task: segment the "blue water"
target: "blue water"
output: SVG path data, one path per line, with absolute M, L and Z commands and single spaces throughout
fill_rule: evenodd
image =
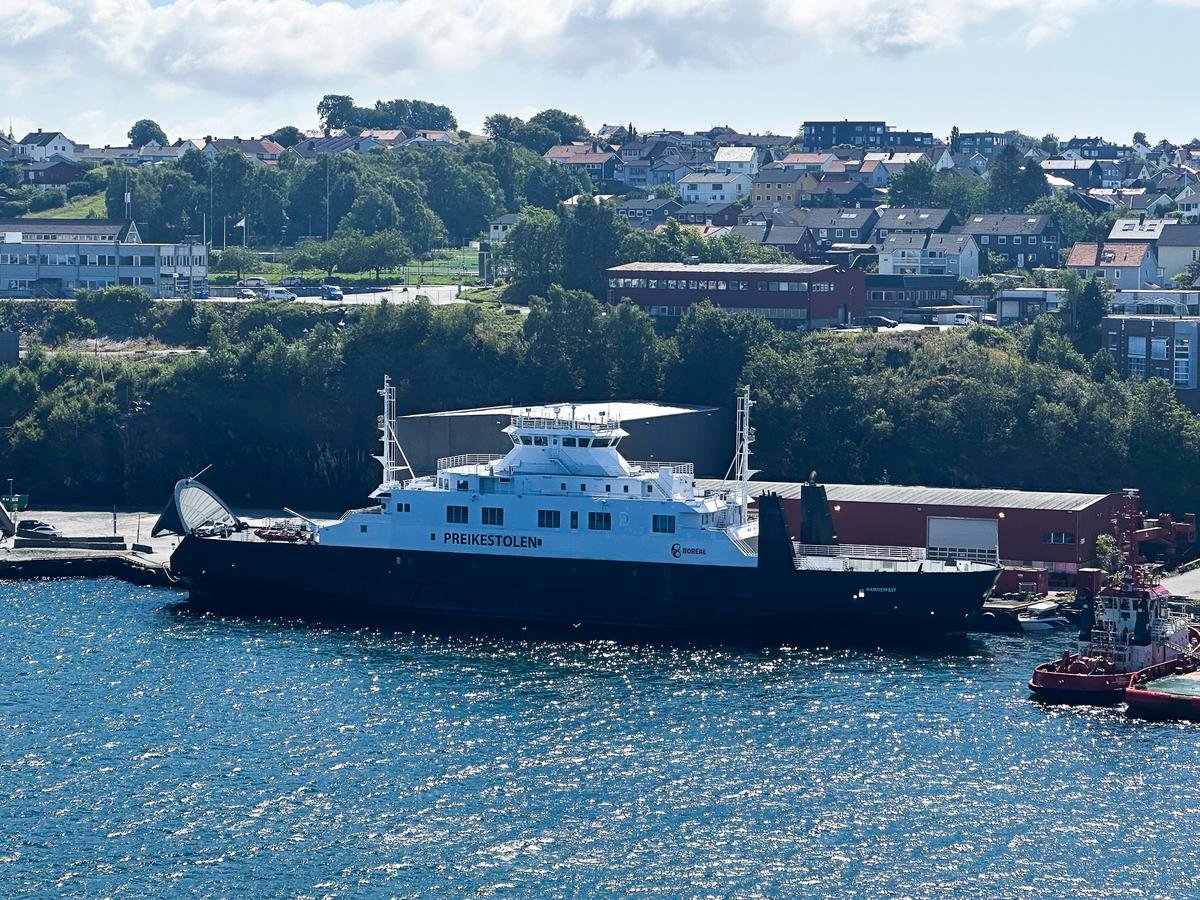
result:
M 408 633 L 202 617 L 179 608 L 177 594 L 107 581 L 60 581 L 0 586 L 0 893 L 11 896 L 658 896 L 1195 896 L 1200 894 L 1200 729 L 1129 721 L 1113 711 L 1046 710 L 1028 701 L 1023 686 L 1034 663 L 1061 651 L 1065 637 L 982 636 L 935 652 L 719 647 L 536 641 Z

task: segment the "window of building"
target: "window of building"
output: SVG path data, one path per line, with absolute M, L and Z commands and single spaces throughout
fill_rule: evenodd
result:
M 561 513 L 557 510 L 546 510 L 538 509 L 538 528 L 551 528 L 556 529 L 561 527 Z
M 1167 360 L 1168 342 L 1166 337 L 1153 337 L 1150 342 L 1151 350 L 1151 359 L 1158 360 Z
M 652 529 L 654 533 L 661 533 L 674 534 L 676 529 L 675 526 L 676 520 L 674 515 L 654 515 L 652 519 Z
M 467 524 L 469 521 L 469 509 L 465 506 L 448 506 L 446 513 L 446 522 L 452 524 Z
M 488 526 L 504 526 L 504 509 L 493 507 L 483 507 L 481 520 L 483 525 Z
M 1060 545 L 1075 544 L 1076 537 L 1074 533 L 1064 532 L 1051 532 L 1044 534 L 1043 543 Z
M 611 514 L 606 512 L 588 512 L 588 526 L 589 530 L 600 530 L 607 531 L 611 530 Z

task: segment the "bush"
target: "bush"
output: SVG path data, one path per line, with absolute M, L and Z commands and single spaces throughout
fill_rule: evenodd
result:
M 55 190 L 49 190 L 38 193 L 28 202 L 28 210 L 31 212 L 39 212 L 52 209 L 59 208 L 65 205 L 65 196 L 61 191 Z
M 97 290 L 82 290 L 77 293 L 76 308 L 80 315 L 94 320 L 99 333 L 115 337 L 124 337 L 145 334 L 148 316 L 153 306 L 153 301 L 145 291 L 139 288 L 124 286 L 114 286 Z
M 70 199 L 95 193 L 86 181 L 77 181 L 69 183 L 66 187 L 66 197 Z

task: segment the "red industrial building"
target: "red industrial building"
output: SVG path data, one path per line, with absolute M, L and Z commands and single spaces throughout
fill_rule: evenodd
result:
M 1096 538 L 1102 534 L 1114 534 L 1116 518 L 1126 506 L 1123 493 L 1095 494 L 988 489 L 981 490 L 914 486 L 829 484 L 825 486 L 830 513 L 838 541 L 843 544 L 930 547 L 930 520 L 995 521 L 999 561 L 1007 567 L 1045 571 L 1052 586 L 1074 586 L 1076 572 L 1094 563 Z M 1141 520 L 1137 535 L 1144 554 L 1162 557 L 1175 557 L 1196 543 L 1195 517 L 1190 515 L 1180 522 L 1165 516 Z M 755 493 L 774 492 L 781 496 L 793 537 L 802 534 L 801 483 L 781 482 L 753 482 Z
M 701 264 L 636 262 L 607 269 L 608 301 L 614 303 L 628 299 L 665 324 L 674 324 L 689 306 L 707 299 L 718 307 L 757 312 L 781 328 L 796 329 L 824 328 L 861 321 L 866 311 L 865 275 L 862 271 L 829 265 L 778 264 Z

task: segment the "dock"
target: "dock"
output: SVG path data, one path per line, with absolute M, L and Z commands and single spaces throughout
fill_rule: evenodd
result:
M 175 586 L 169 574 L 165 560 L 133 551 L 79 549 L 23 548 L 0 553 L 0 581 L 69 577 L 113 577 L 136 584 L 169 587 Z

